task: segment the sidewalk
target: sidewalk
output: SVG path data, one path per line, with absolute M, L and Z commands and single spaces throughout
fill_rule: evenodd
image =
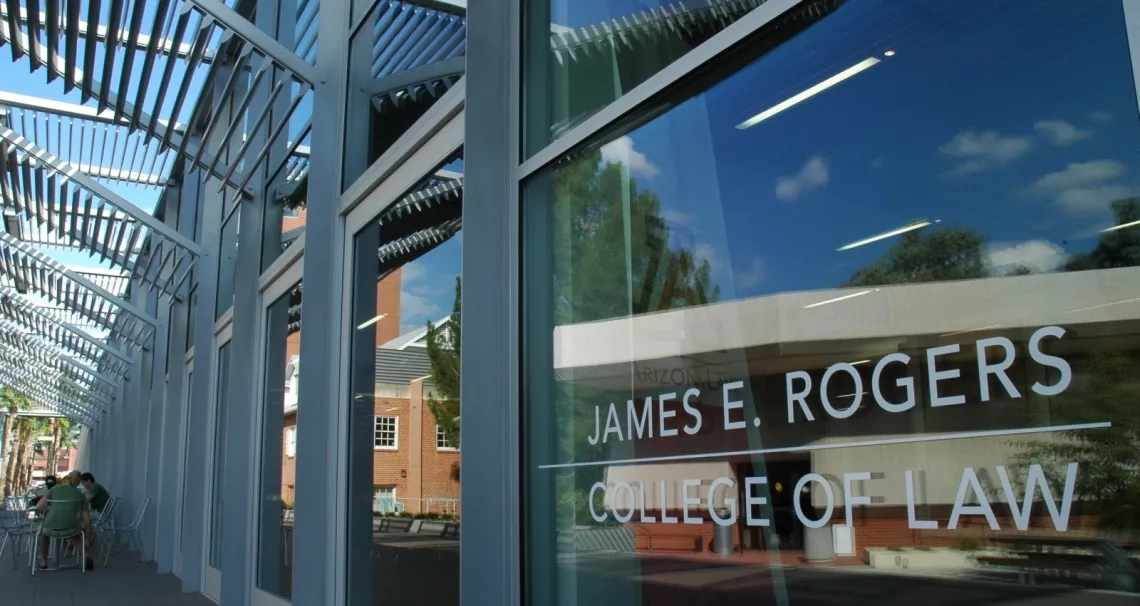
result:
M 18 570 L 13 571 L 10 553 L 5 553 L 0 565 L 0 603 L 13 606 L 213 606 L 213 602 L 198 594 L 182 594 L 180 581 L 172 575 L 158 575 L 154 564 L 141 564 L 137 562 L 137 554 L 118 552 L 112 556 L 107 568 L 97 567 L 94 571 L 83 573 L 77 569 L 58 571 L 38 571 L 35 577 L 31 576 L 27 567 L 27 554 L 21 557 Z

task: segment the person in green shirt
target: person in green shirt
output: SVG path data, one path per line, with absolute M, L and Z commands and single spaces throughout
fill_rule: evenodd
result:
M 109 492 L 104 487 L 97 483 L 94 476 L 89 472 L 85 472 L 80 477 L 81 486 L 85 489 L 85 497 L 93 510 L 102 513 L 110 498 Z
M 48 566 L 49 540 L 53 537 L 67 537 L 78 551 L 81 545 L 79 533 L 81 529 L 86 529 L 87 556 L 85 564 L 85 571 L 93 568 L 93 535 L 88 505 L 83 494 L 76 487 L 80 478 L 79 471 L 72 471 L 58 484 L 51 488 L 37 504 L 35 509 L 44 515 L 39 539 L 39 567 L 45 570 Z

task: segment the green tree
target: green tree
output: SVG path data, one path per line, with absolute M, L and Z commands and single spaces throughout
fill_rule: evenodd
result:
M 426 339 L 428 356 L 431 365 L 433 393 L 428 402 L 429 408 L 435 417 L 438 425 L 446 434 L 449 446 L 458 448 L 460 441 L 460 392 L 461 364 L 460 355 L 462 290 L 461 277 L 456 277 L 455 294 L 452 314 L 438 328 L 433 322 L 428 322 Z
M 876 286 L 910 284 L 982 278 L 989 276 L 982 248 L 986 239 L 969 228 L 948 226 L 933 230 L 914 230 L 903 234 L 895 244 L 879 258 L 869 265 L 856 271 L 844 286 Z
M 1025 467 L 1034 464 L 1042 465 L 1055 499 L 1062 493 L 1068 463 L 1078 463 L 1075 499 L 1101 506 L 1097 512 L 1097 522 L 1100 528 L 1133 531 L 1140 527 L 1140 411 L 1140 379 L 1137 370 L 1140 366 L 1140 358 L 1133 354 L 1097 352 L 1087 359 L 1073 361 L 1073 384 L 1065 394 L 1052 399 L 1048 410 L 1050 425 L 1071 425 L 1110 421 L 1112 427 L 1054 433 L 1054 439 L 1014 442 L 1020 451 L 1014 458 L 1019 470 L 1010 477 L 1026 478 Z
M 0 386 L 0 407 L 6 412 L 2 429 L 0 429 L 0 495 L 9 496 L 14 493 L 10 487 L 14 480 L 16 472 L 16 447 L 18 430 L 17 413 L 30 407 L 31 401 L 25 394 L 9 386 Z
M 1071 257 L 1064 268 L 1068 271 L 1077 271 L 1095 269 L 1107 269 L 1140 266 L 1140 226 L 1130 227 L 1101 233 L 1097 246 L 1092 251 Z M 1120 226 L 1140 221 L 1140 198 L 1126 198 L 1114 201 L 1111 205 L 1115 220 L 1114 225 Z

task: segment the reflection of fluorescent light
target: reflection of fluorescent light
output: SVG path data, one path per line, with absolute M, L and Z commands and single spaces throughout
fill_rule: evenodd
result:
M 962 330 L 943 334 L 939 337 L 945 337 L 952 336 L 974 332 L 989 330 L 998 328 L 1002 325 L 996 324 L 992 325 L 969 329 Z
M 838 251 L 846 251 L 864 245 L 888 238 L 931 225 L 940 221 L 919 220 L 900 228 L 879 234 L 859 241 L 853 242 L 836 249 Z
M 869 359 L 865 359 L 863 360 L 855 361 L 850 363 L 851 366 L 854 366 L 870 362 L 870 360 Z
M 845 300 L 861 296 L 878 291 L 878 289 L 871 289 L 823 301 L 811 304 L 805 306 L 804 309 L 808 309 L 817 307 L 828 304 Z
M 1125 300 L 1104 304 L 1070 310 L 1066 313 L 1075 313 L 1110 307 L 1112 306 L 1140 301 L 1140 298 L 1132 298 Z
M 386 314 L 380 314 L 361 324 L 356 329 L 361 330 L 370 326 L 374 324 L 388 315 Z
M 1140 226 L 1140 220 L 1139 220 L 1107 228 L 1101 231 L 1104 233 L 1126 228 L 1136 226 Z
M 806 100 L 879 63 L 879 58 L 870 57 L 851 67 L 791 97 L 739 124 L 737 128 L 742 130 L 755 125 L 801 102 Z

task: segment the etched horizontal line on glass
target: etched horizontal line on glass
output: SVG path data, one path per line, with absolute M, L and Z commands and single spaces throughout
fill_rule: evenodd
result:
M 706 459 L 722 457 L 799 452 L 807 452 L 845 448 L 944 441 L 961 439 L 1012 436 L 1051 432 L 1090 430 L 1112 428 L 1112 422 L 1088 423 L 1014 429 L 948 433 L 932 436 L 915 436 L 900 438 L 856 441 L 848 442 L 746 450 L 715 452 L 601 461 L 589 461 L 539 465 L 537 469 L 550 469 L 603 466 Z

